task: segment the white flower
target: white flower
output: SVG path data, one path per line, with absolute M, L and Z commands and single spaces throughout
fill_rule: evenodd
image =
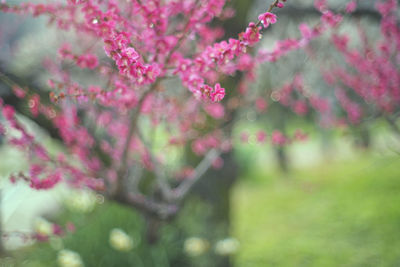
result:
M 109 239 L 110 244 L 114 249 L 122 251 L 128 251 L 132 249 L 133 247 L 133 239 L 128 235 L 121 229 L 117 228 L 115 228 L 111 230 L 110 235 L 110 241 Z
M 34 231 L 38 234 L 45 236 L 49 236 L 49 235 L 53 234 L 53 227 L 52 223 L 48 222 L 48 221 L 42 218 L 36 218 L 34 224 Z
M 66 201 L 67 206 L 70 210 L 82 213 L 86 213 L 91 212 L 94 208 L 96 204 L 96 197 L 94 193 L 88 190 L 75 190 L 71 192 Z
M 73 251 L 65 249 L 64 249 L 60 251 L 59 251 L 57 260 L 60 267 L 83 267 L 84 265 L 79 254 Z
M 240 246 L 240 244 L 238 240 L 234 238 L 227 238 L 217 242 L 215 246 L 215 252 L 220 255 L 228 255 L 233 254 L 237 252 Z
M 188 255 L 193 256 L 198 256 L 202 254 L 208 250 L 209 246 L 209 245 L 208 241 L 202 238 L 196 237 L 193 237 L 186 239 L 184 243 L 184 250 Z

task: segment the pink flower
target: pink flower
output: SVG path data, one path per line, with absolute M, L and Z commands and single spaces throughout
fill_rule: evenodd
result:
M 26 91 L 20 87 L 18 86 L 13 86 L 12 88 L 15 95 L 19 98 L 24 98 L 26 94 Z
M 222 104 L 218 103 L 210 103 L 204 107 L 205 111 L 211 116 L 217 119 L 220 119 L 224 117 L 225 113 L 224 107 Z
M 338 14 L 334 14 L 334 13 L 328 10 L 329 11 L 325 11 L 321 17 L 321 21 L 326 24 L 330 25 L 332 27 L 336 27 L 342 20 L 342 16 Z
M 71 48 L 70 44 L 66 43 L 64 43 L 60 48 L 58 51 L 58 55 L 63 59 L 72 59 L 73 57 L 71 50 Z
M 259 143 L 264 143 L 266 140 L 267 134 L 263 131 L 258 131 L 256 135 L 257 141 Z
M 152 64 L 154 65 L 148 65 L 144 66 L 144 74 L 146 78 L 145 82 L 149 83 L 153 83 L 160 74 L 161 72 L 159 66 L 156 64 Z
M 386 16 L 392 12 L 392 11 L 397 9 L 397 4 L 395 0 L 388 0 L 390 1 L 381 2 L 377 2 L 376 5 L 375 4 L 377 10 L 384 16 Z
M 261 21 L 265 28 L 266 28 L 271 24 L 275 24 L 277 22 L 277 18 L 276 15 L 270 12 L 266 12 L 266 13 L 259 15 L 258 20 Z
M 314 5 L 317 10 L 321 11 L 321 12 L 325 10 L 327 5 L 326 0 L 315 0 Z
M 98 60 L 96 55 L 90 54 L 86 54 L 78 57 L 77 61 L 77 65 L 82 68 L 84 68 L 95 69 L 98 65 Z
M 265 99 L 261 97 L 257 99 L 255 103 L 256 107 L 258 112 L 262 112 L 266 110 L 267 109 L 267 105 L 268 105 Z
M 53 234 L 56 235 L 61 236 L 65 233 L 64 232 L 60 225 L 56 224 L 51 225 L 53 226 Z
M 207 145 L 205 143 L 204 139 L 196 139 L 192 144 L 192 149 L 194 153 L 198 155 L 204 155 L 207 149 Z
M 124 56 L 127 56 L 129 58 L 130 62 L 134 63 L 139 59 L 139 55 L 133 47 L 128 47 L 125 49 L 120 53 Z
M 129 38 L 129 34 L 126 32 L 121 32 L 115 37 L 114 41 L 116 45 L 119 49 L 123 49 L 130 41 Z
M 308 110 L 307 103 L 301 100 L 297 100 L 293 105 L 293 111 L 297 114 L 301 116 L 303 116 L 307 114 Z
M 303 23 L 302 22 L 299 26 L 299 29 L 301 33 L 303 38 L 308 40 L 312 38 L 313 36 L 312 30 L 310 28 L 307 24 Z
M 80 2 L 80 0 L 68 0 L 67 3 L 69 4 L 76 5 L 74 4 L 79 4 Z
M 48 161 L 50 160 L 50 156 L 49 158 L 47 151 L 43 148 L 45 147 L 38 145 L 36 145 L 34 149 L 33 149 L 36 156 L 40 159 L 44 161 Z
M 281 131 L 276 130 L 272 133 L 271 138 L 271 140 L 273 145 L 283 146 L 287 141 L 286 137 L 280 132 Z
M 15 112 L 14 108 L 13 107 L 9 105 L 5 105 L 2 110 L 3 116 L 8 120 L 12 120 L 14 118 Z
M 224 98 L 225 94 L 225 89 L 221 87 L 219 83 L 217 83 L 214 89 L 212 93 L 211 91 L 210 97 L 213 102 L 218 102 L 222 100 Z
M 346 35 L 341 35 L 333 34 L 332 37 L 332 41 L 333 43 L 339 51 L 344 52 L 347 50 L 347 46 L 349 41 L 349 37 Z
M 244 33 L 242 33 L 241 37 L 246 45 L 252 46 L 260 40 L 262 36 L 261 37 L 260 31 L 261 27 L 257 27 L 255 23 L 251 22 L 249 25 Z
M 36 117 L 39 115 L 39 112 L 40 96 L 36 94 L 32 96 L 28 102 L 28 105 L 33 116 Z
M 52 188 L 58 183 L 62 180 L 62 176 L 60 171 L 58 170 L 57 170 L 52 173 L 48 174 L 46 178 L 40 179 L 40 178 L 36 176 L 32 176 L 31 179 L 30 187 L 39 190 L 44 189 L 48 189 Z M 33 173 L 41 170 L 32 170 L 31 168 L 31 173 Z
M 309 136 L 300 129 L 297 129 L 294 134 L 294 139 L 297 141 L 305 141 L 308 137 Z
M 354 12 L 357 7 L 357 5 L 356 1 L 353 1 L 349 2 L 346 6 L 346 13 L 350 13 Z

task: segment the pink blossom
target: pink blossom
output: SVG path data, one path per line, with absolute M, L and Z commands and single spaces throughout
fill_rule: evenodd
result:
M 62 178 L 61 172 L 57 170 L 53 172 L 48 174 L 47 174 L 45 178 L 41 179 L 37 176 L 37 174 L 31 177 L 31 181 L 30 186 L 33 188 L 38 190 L 47 189 L 53 188 L 56 184 L 60 182 Z M 33 169 L 31 172 L 33 173 Z
M 315 0 L 314 3 L 315 8 L 320 11 L 321 11 L 321 12 L 325 10 L 327 6 L 327 0 Z
M 257 98 L 255 104 L 258 112 L 262 112 L 266 110 L 268 105 L 265 99 L 261 97 L 259 98 Z
M 64 232 L 61 226 L 57 224 L 52 224 L 53 230 L 53 234 L 56 235 L 61 236 L 65 233 Z
M 37 157 L 42 160 L 46 161 L 50 160 L 50 158 L 47 152 L 42 146 L 38 145 L 36 145 L 34 149 L 34 152 Z
M 15 95 L 19 98 L 24 98 L 26 94 L 26 91 L 21 88 L 22 87 L 17 86 L 13 86 L 12 90 L 13 89 Z
M 384 16 L 388 16 L 392 11 L 397 9 L 397 1 L 395 0 L 388 0 L 386 1 L 379 1 L 376 3 L 376 7 L 380 13 Z
M 324 14 L 321 17 L 321 21 L 326 24 L 327 24 L 332 27 L 336 27 L 342 20 L 342 16 L 338 14 L 335 14 L 329 10 L 322 13 Z
M 312 31 L 309 26 L 305 23 L 302 23 L 299 25 L 299 29 L 301 33 L 303 38 L 308 40 L 312 38 L 313 34 Z
M 28 104 L 28 105 L 33 116 L 35 117 L 39 115 L 40 95 L 35 94 L 29 99 Z
M 244 33 L 241 36 L 243 40 L 246 45 L 252 46 L 260 41 L 261 37 L 260 30 L 261 28 L 256 26 L 256 24 L 252 22 L 251 22 Z
M 98 61 L 97 56 L 96 56 L 92 54 L 86 54 L 78 57 L 77 61 L 77 65 L 82 68 L 86 68 L 93 69 L 97 67 L 98 65 Z
M 300 129 L 296 129 L 295 133 L 294 134 L 294 139 L 297 141 L 303 141 L 307 140 L 308 136 L 306 133 L 305 133 Z
M 2 113 L 4 117 L 8 120 L 13 120 L 15 115 L 15 110 L 12 106 L 8 105 L 4 105 L 2 108 Z
M 346 6 L 346 13 L 350 13 L 354 12 L 357 7 L 357 5 L 356 1 L 352 0 L 354 1 L 349 2 Z
M 286 144 L 287 140 L 287 139 L 280 131 L 276 130 L 272 133 L 271 137 L 271 141 L 273 145 L 282 146 Z
M 349 41 L 349 37 L 346 35 L 339 35 L 335 34 L 333 35 L 332 36 L 332 41 L 338 50 L 343 52 L 347 50 L 348 43 Z
M 262 143 L 264 143 L 266 140 L 267 134 L 263 131 L 258 131 L 256 135 L 257 141 L 257 142 Z
M 205 106 L 205 111 L 211 116 L 217 119 L 219 119 L 223 118 L 225 114 L 225 110 L 223 105 L 219 103 L 210 103 Z
M 297 114 L 301 116 L 307 115 L 308 109 L 306 102 L 301 100 L 297 100 L 293 105 L 293 111 Z
M 215 102 L 219 102 L 220 101 L 224 98 L 225 94 L 225 89 L 221 87 L 219 83 L 217 83 L 214 88 L 210 94 L 211 101 Z
M 63 59 L 73 59 L 73 56 L 71 50 L 71 45 L 67 43 L 65 43 L 59 48 L 58 53 L 58 55 Z
M 270 12 L 266 12 L 258 16 L 258 20 L 261 21 L 261 22 L 264 26 L 266 28 L 271 24 L 275 24 L 277 21 L 277 16 L 274 14 Z

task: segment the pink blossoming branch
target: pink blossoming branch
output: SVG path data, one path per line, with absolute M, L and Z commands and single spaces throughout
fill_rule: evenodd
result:
M 282 2 L 275 0 L 265 14 L 260 14 L 258 23 L 252 23 L 238 38 L 209 45 L 219 37 L 218 32 L 206 24 L 216 17 L 232 16 L 223 12 L 224 1 L 173 1 L 163 4 L 159 1 L 150 1 L 144 5 L 139 1 L 124 2 L 110 1 L 106 4 L 101 1 L 68 1 L 67 5 L 59 3 L 45 4 L 24 3 L 15 7 L 2 2 L 0 9 L 4 12 L 50 17 L 49 22 L 56 25 L 60 30 L 74 30 L 82 45 L 89 48 L 80 53 L 70 43 L 60 46 L 58 60 L 45 60 L 45 67 L 54 77 L 47 83 L 52 89 L 50 97 L 56 105 L 47 118 L 53 122 L 70 154 L 79 161 L 69 159 L 66 154 L 50 155 L 44 147 L 39 146 L 18 121 L 12 107 L 2 103 L 1 107 L 9 127 L 17 129 L 20 134 L 18 138 L 10 137 L 9 142 L 30 154 L 31 167 L 28 175 L 21 173 L 12 177 L 13 181 L 18 179 L 27 180 L 34 189 L 50 189 L 63 180 L 77 187 L 86 186 L 102 192 L 110 198 L 135 206 L 146 213 L 166 217 L 177 212 L 176 204 L 184 198 L 198 179 L 212 166 L 220 165 L 218 155 L 230 148 L 229 143 L 221 150 L 222 136 L 214 137 L 215 141 L 198 155 L 205 155 L 204 159 L 178 187 L 171 189 L 163 173 L 162 164 L 139 137 L 139 117 L 148 116 L 157 124 L 162 121 L 167 121 L 183 131 L 179 145 L 199 138 L 198 134 L 187 134 L 187 130 L 198 124 L 202 114 L 197 110 L 202 104 L 196 100 L 219 102 L 225 97 L 225 89 L 217 82 L 219 73 L 230 73 L 239 68 L 236 59 L 246 54 L 246 47 L 253 46 L 260 41 L 260 24 L 266 27 L 276 22 L 276 16 L 271 12 L 274 7 L 284 7 Z M 131 165 L 140 164 L 155 171 L 158 184 L 168 201 L 159 203 L 134 190 L 126 190 L 126 180 L 130 178 Z M 162 81 L 177 76 L 195 97 L 184 103 L 162 97 L 164 89 Z M 91 85 L 86 87 L 73 81 L 68 65 L 93 71 L 107 81 L 106 87 Z M 88 117 L 105 130 L 102 137 L 95 136 L 78 115 L 80 109 L 86 110 Z M 31 110 L 35 115 L 49 108 L 36 97 L 29 102 L 36 108 Z M 106 56 L 112 60 L 112 64 L 98 53 L 95 45 L 88 45 L 100 39 L 102 41 Z M 97 147 L 112 160 L 108 167 L 104 160 L 93 151 Z M 195 121 L 191 122 L 176 114 L 178 110 L 184 113 L 194 115 Z M 188 17 L 181 21 L 168 19 L 181 13 Z M 189 49 L 193 39 L 199 48 L 197 51 Z M 94 100 L 103 108 L 98 111 L 92 104 Z M 26 92 L 17 88 L 16 93 L 23 97 Z M 158 114 L 154 112 L 156 106 L 163 107 Z M 7 128 L 2 126 L 2 134 L 7 134 Z M 204 41 L 199 36 L 212 36 Z M 215 109 L 207 108 L 212 115 Z M 78 101 L 74 106 L 70 99 Z M 111 120 L 117 116 L 122 120 Z
M 330 36 L 332 45 L 343 58 L 346 64 L 331 62 L 329 67 L 321 66 L 323 79 L 328 86 L 334 88 L 334 95 L 339 107 L 345 112 L 346 116 L 334 116 L 332 104 L 328 99 L 315 95 L 311 97 L 309 92 L 300 90 L 294 95 L 291 89 L 304 87 L 295 82 L 293 85 L 286 85 L 280 90 L 276 91 L 275 98 L 286 107 L 290 107 L 299 115 L 307 115 L 308 106 L 315 107 L 318 113 L 323 115 L 331 126 L 348 124 L 357 125 L 372 118 L 384 117 L 396 131 L 396 125 L 391 121 L 398 116 L 399 108 L 399 82 L 400 74 L 399 67 L 400 32 L 397 23 L 396 11 L 398 7 L 397 1 L 377 2 L 376 8 L 381 15 L 381 34 L 378 40 L 371 43 L 366 36 L 363 28 L 359 26 L 359 40 L 363 43 L 363 47 L 350 47 L 351 37 L 338 31 L 343 21 L 339 14 L 331 15 L 327 18 L 322 17 L 322 23 L 327 22 L 331 27 L 332 32 Z M 302 39 L 298 41 L 291 41 L 291 45 L 282 45 L 289 51 L 292 47 L 296 48 L 301 44 L 308 44 L 307 38 L 313 32 L 320 34 L 321 24 L 318 29 L 309 30 L 302 24 L 300 28 L 302 35 Z M 279 44 L 273 52 L 265 53 L 265 61 L 275 60 L 286 53 L 280 53 Z M 354 12 L 357 2 L 353 1 L 346 5 L 345 13 Z M 309 47 L 305 51 L 311 52 L 313 48 Z M 323 14 L 330 14 L 325 10 Z M 310 106 L 306 103 L 310 100 Z M 315 57 L 310 55 L 311 60 Z M 321 63 L 315 62 L 319 66 Z M 321 105 L 316 104 L 321 101 Z M 325 9 L 324 5 L 320 5 Z

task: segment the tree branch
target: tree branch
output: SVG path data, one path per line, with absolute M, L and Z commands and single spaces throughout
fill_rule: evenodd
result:
M 162 195 L 165 200 L 170 201 L 174 198 L 173 197 L 171 189 L 167 181 L 167 177 L 165 175 L 165 171 L 164 173 L 161 169 L 161 164 L 154 155 L 149 148 L 150 146 L 143 136 L 141 132 L 139 131 L 138 130 L 138 135 L 142 142 L 146 147 L 147 145 L 147 150 L 154 167 L 154 171 L 156 178 L 157 185 L 158 185 Z
M 177 201 L 182 201 L 190 191 L 195 184 L 201 179 L 204 174 L 210 167 L 214 161 L 220 154 L 221 152 L 215 149 L 211 149 L 195 169 L 192 175 L 191 175 L 178 186 L 174 191 L 174 196 Z
M 163 219 L 168 219 L 172 217 L 177 213 L 179 209 L 176 204 L 161 203 L 150 199 L 143 194 L 139 193 L 126 192 L 125 194 L 121 195 L 117 195 L 112 199 L 119 203 L 127 205 L 131 207 L 134 207 L 139 210 L 143 213 L 150 216 Z

